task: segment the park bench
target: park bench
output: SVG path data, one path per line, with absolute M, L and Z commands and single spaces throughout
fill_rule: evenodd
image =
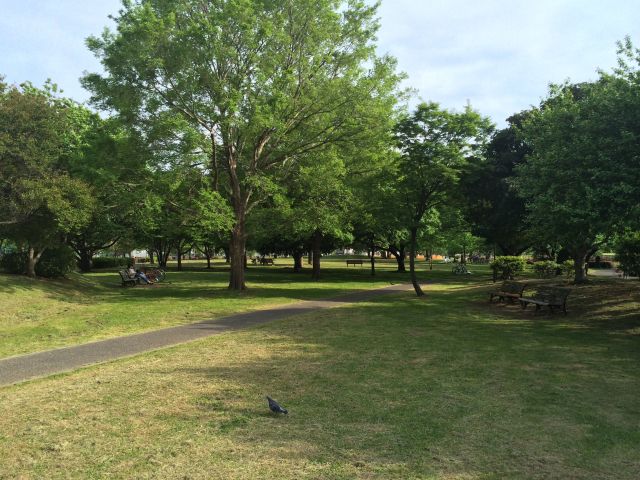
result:
M 498 302 L 503 301 L 506 297 L 512 303 L 514 299 L 518 299 L 522 297 L 523 292 L 527 285 L 523 283 L 511 281 L 505 281 L 497 291 L 490 292 L 490 302 L 492 302 L 494 298 L 498 297 Z
M 362 266 L 363 264 L 363 260 L 361 259 L 351 259 L 346 261 L 347 268 L 350 265 L 358 265 Z
M 138 284 L 139 282 L 137 278 L 130 278 L 126 270 L 120 270 L 119 273 L 120 276 L 122 281 L 122 286 L 125 287 L 129 285 L 134 286 Z
M 263 265 L 274 265 L 274 261 L 273 258 L 261 258 L 260 260 L 260 264 Z
M 571 291 L 569 288 L 565 288 L 548 286 L 539 286 L 531 297 L 521 297 L 519 300 L 523 309 L 525 309 L 529 303 L 536 305 L 536 311 L 540 310 L 543 307 L 547 307 L 550 313 L 552 313 L 554 308 L 561 308 L 566 316 L 567 311 L 566 308 L 566 301 L 568 296 Z

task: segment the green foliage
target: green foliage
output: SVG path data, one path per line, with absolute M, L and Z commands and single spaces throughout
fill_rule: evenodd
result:
M 575 264 L 574 260 L 566 260 L 560 264 L 560 266 L 565 277 L 569 278 L 573 276 L 575 272 Z
M 556 276 L 558 270 L 562 267 L 555 262 L 550 260 L 546 261 L 541 261 L 533 263 L 533 269 L 536 275 L 540 278 L 550 278 Z
M 15 251 L 4 253 L 0 258 L 0 268 L 7 273 L 12 274 L 24 274 L 26 269 L 26 265 L 27 259 L 25 253 L 20 251 Z
M 524 272 L 525 266 L 525 259 L 518 256 L 504 256 L 500 257 L 496 257 L 494 261 L 490 263 L 490 267 L 493 271 L 495 277 L 505 280 L 514 278 L 520 273 Z
M 634 276 L 640 276 L 640 233 L 636 233 L 622 238 L 616 245 L 616 260 L 620 262 L 620 267 L 627 275 Z
M 62 245 L 51 248 L 45 250 L 36 266 L 35 271 L 38 276 L 49 278 L 56 278 L 65 276 L 76 268 L 76 259 L 72 250 L 66 246 Z M 12 274 L 24 274 L 27 266 L 27 254 L 21 251 L 17 251 L 3 255 L 0 259 L 0 267 L 6 272 Z

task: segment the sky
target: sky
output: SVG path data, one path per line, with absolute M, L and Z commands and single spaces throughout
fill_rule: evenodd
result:
M 597 78 L 597 69 L 611 70 L 616 60 L 616 42 L 628 35 L 640 46 L 640 0 L 383 0 L 379 12 L 382 27 L 379 32 L 378 50 L 397 58 L 400 70 L 409 74 L 405 86 L 416 90 L 415 104 L 419 99 L 439 102 L 443 107 L 460 110 L 468 103 L 501 126 L 510 115 L 539 103 L 546 94 L 549 82 L 586 81 Z M 0 73 L 12 84 L 27 80 L 39 86 L 49 77 L 64 90 L 64 94 L 79 101 L 86 101 L 89 94 L 80 87 L 79 78 L 85 71 L 100 71 L 100 64 L 85 47 L 85 37 L 101 33 L 105 26 L 114 25 L 108 16 L 117 13 L 121 0 L 0 0 Z

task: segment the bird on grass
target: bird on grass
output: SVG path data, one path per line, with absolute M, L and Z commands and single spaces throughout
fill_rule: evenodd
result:
M 284 408 L 280 405 L 274 400 L 268 396 L 266 396 L 266 397 L 268 401 L 269 407 L 271 411 L 277 414 L 279 413 L 288 414 L 288 410 Z

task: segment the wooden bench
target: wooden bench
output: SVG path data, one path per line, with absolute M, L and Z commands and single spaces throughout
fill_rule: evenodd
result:
M 130 278 L 126 270 L 120 270 L 119 273 L 120 276 L 122 281 L 122 286 L 125 287 L 129 285 L 134 286 L 138 284 L 139 280 L 136 278 Z
M 260 260 L 260 264 L 263 265 L 274 265 L 274 261 L 273 258 L 261 258 Z
M 514 299 L 518 299 L 522 297 L 523 292 L 527 285 L 526 283 L 523 283 L 511 281 L 505 281 L 500 288 L 496 291 L 490 292 L 490 297 L 489 301 L 492 302 L 494 298 L 498 297 L 498 302 L 503 301 L 506 297 L 512 303 Z
M 358 265 L 362 266 L 363 264 L 363 260 L 361 259 L 353 259 L 349 260 L 346 260 L 346 264 L 348 268 L 349 265 Z
M 536 311 L 540 310 L 543 306 L 548 308 L 550 313 L 552 313 L 554 308 L 562 308 L 564 314 L 567 315 L 566 304 L 567 298 L 571 291 L 571 289 L 558 287 L 544 286 L 539 286 L 531 297 L 521 297 L 519 300 L 523 309 L 525 309 L 529 303 L 536 305 Z

